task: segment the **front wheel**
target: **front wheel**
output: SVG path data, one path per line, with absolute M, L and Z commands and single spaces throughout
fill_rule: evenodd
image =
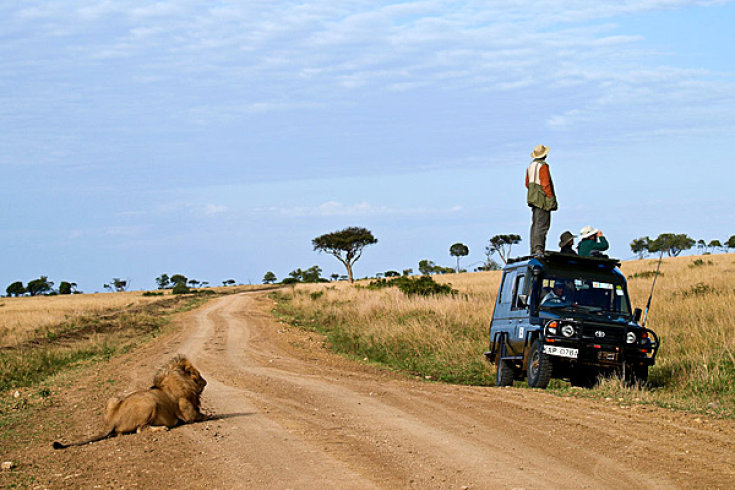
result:
M 638 365 L 636 366 L 630 366 L 625 369 L 625 381 L 627 386 L 645 386 L 648 381 L 648 365 Z
M 531 345 L 529 356 L 527 370 L 528 386 L 536 388 L 546 388 L 551 378 L 552 370 L 552 366 L 550 356 L 543 353 L 543 343 L 537 338 Z

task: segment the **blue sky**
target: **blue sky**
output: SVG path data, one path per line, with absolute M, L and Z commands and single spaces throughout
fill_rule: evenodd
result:
M 555 246 L 562 231 L 591 224 L 606 232 L 613 255 L 629 259 L 631 239 L 665 232 L 686 233 L 697 239 L 725 239 L 734 233 L 735 199 L 729 174 L 735 131 L 735 3 L 724 1 L 517 1 L 513 2 L 379 1 L 248 2 L 55 0 L 0 3 L 0 187 L 2 193 L 0 287 L 46 275 L 54 282 L 74 281 L 86 292 L 97 291 L 114 276 L 129 279 L 133 289 L 152 288 L 157 275 L 179 273 L 217 285 L 224 279 L 258 283 L 269 269 L 282 279 L 293 269 L 320 265 L 326 275 L 345 272 L 335 258 L 312 251 L 311 238 L 349 226 L 367 226 L 379 240 L 356 265 L 356 277 L 416 266 L 421 258 L 452 266 L 448 247 L 459 240 L 471 248 L 465 266 L 481 261 L 490 236 L 512 232 L 524 237 L 518 251 L 527 251 L 530 220 L 523 180 L 531 149 L 539 142 L 551 147 L 549 161 L 561 207 L 552 217 L 549 246 Z

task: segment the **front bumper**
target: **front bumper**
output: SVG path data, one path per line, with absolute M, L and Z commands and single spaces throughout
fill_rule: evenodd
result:
M 601 366 L 616 367 L 629 364 L 650 366 L 654 365 L 657 348 L 657 343 L 645 346 L 637 344 L 618 345 L 599 342 L 589 342 L 575 339 L 545 338 L 543 342 L 544 346 L 554 346 L 545 350 L 548 354 L 563 361 L 584 364 Z

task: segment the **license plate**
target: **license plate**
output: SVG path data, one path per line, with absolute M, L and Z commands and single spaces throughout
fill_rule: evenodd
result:
M 546 354 L 563 357 L 575 359 L 578 357 L 578 349 L 574 348 L 561 347 L 557 346 L 549 345 L 544 345 L 543 352 Z

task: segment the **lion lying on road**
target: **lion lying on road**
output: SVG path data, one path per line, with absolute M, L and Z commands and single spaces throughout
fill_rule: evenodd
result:
M 105 432 L 91 438 L 68 444 L 55 441 L 52 446 L 57 449 L 81 445 L 101 440 L 114 435 L 138 431 L 148 426 L 164 426 L 168 428 L 175 426 L 180 422 L 187 423 L 203 420 L 205 416 L 200 412 L 200 396 L 207 383 L 200 373 L 184 355 L 178 355 L 161 368 L 154 378 L 152 388 L 134 392 L 121 399 L 114 397 L 108 401 L 105 415 L 107 428 Z

